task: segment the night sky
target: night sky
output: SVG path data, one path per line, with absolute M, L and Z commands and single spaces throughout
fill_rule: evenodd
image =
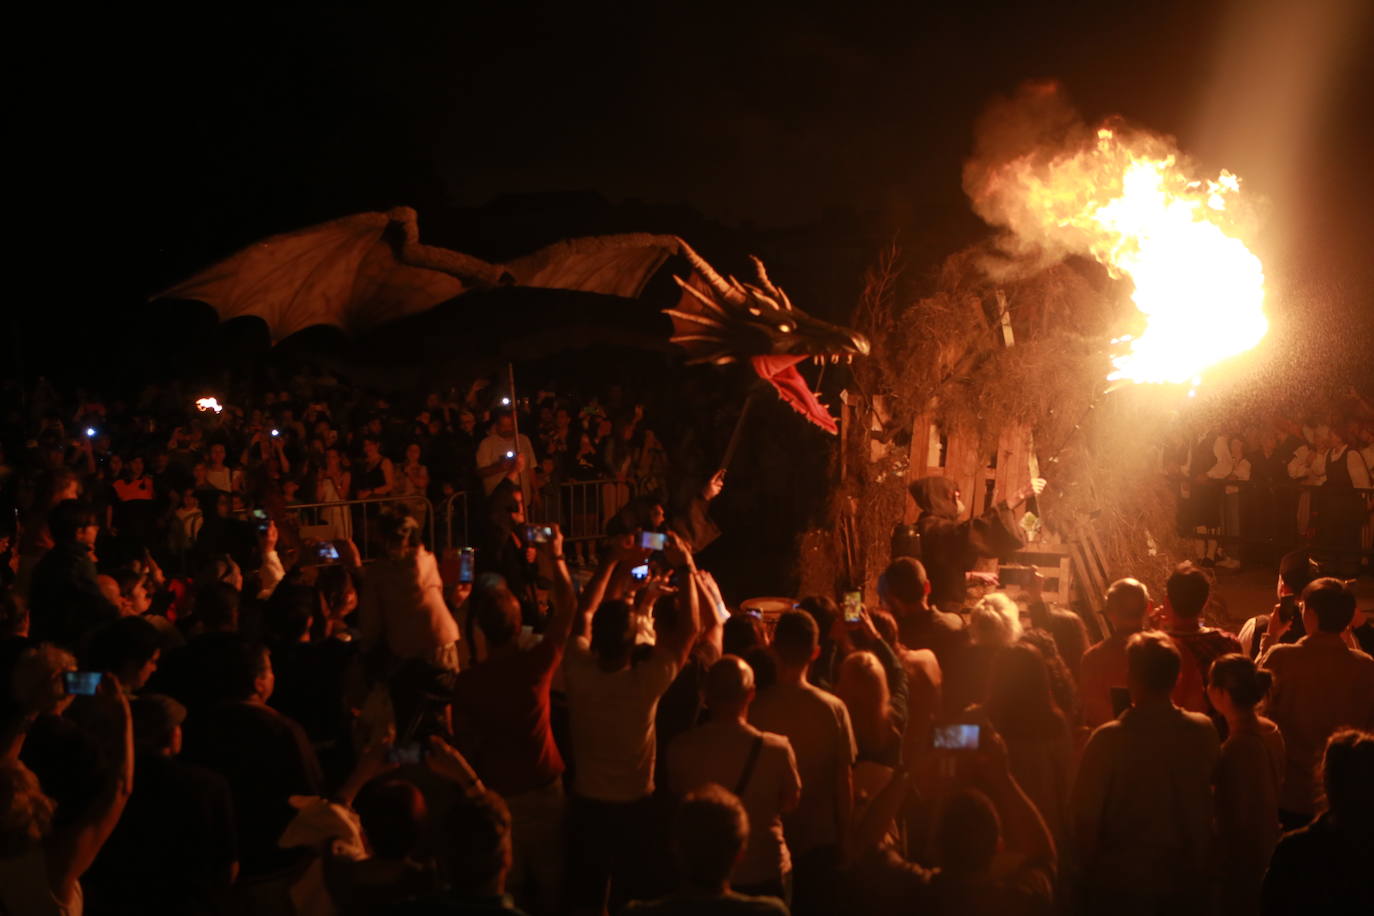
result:
M 106 330 L 147 321 L 144 297 L 255 238 L 344 214 L 405 203 L 420 210 L 422 238 L 496 257 L 551 240 L 565 229 L 678 231 L 732 270 L 755 243 L 802 307 L 842 318 L 858 292 L 860 272 L 886 238 L 900 238 L 914 266 L 924 269 L 984 232 L 960 189 L 960 166 L 972 146 L 972 124 L 987 102 L 1027 79 L 1056 78 L 1089 120 L 1115 113 L 1176 138 L 1208 169 L 1230 168 L 1271 203 L 1266 233 L 1258 242 L 1270 273 L 1289 295 L 1270 300 L 1312 339 L 1350 356 L 1374 352 L 1371 153 L 1374 149 L 1374 5 L 1360 0 L 1111 3 L 1062 1 L 1031 3 L 519 3 L 367 4 L 331 11 L 192 4 L 154 15 L 125 5 L 92 18 L 72 10 L 38 14 L 10 34 L 20 64 L 13 139 L 24 164 L 13 172 L 30 269 L 57 284 L 21 297 L 13 287 L 7 309 L 29 373 L 45 369 L 57 327 L 67 359 L 98 359 Z M 494 200 L 504 217 L 483 221 Z

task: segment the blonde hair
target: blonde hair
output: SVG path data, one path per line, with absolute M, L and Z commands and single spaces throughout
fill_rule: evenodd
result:
M 1022 635 L 1019 608 L 1006 594 L 993 593 L 982 598 L 972 610 L 969 621 L 970 634 L 975 644 L 1005 647 L 1016 643 Z
M 878 750 L 886 744 L 890 733 L 890 696 L 886 673 L 876 655 L 867 651 L 858 651 L 847 656 L 840 666 L 835 692 L 848 709 L 856 740 L 861 749 Z

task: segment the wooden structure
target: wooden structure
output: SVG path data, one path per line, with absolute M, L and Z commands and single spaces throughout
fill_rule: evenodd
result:
M 966 430 L 945 431 L 929 412 L 917 416 L 914 423 L 908 464 L 908 482 L 927 476 L 940 476 L 955 479 L 971 516 L 977 516 L 999 500 L 1024 491 L 1038 473 L 1031 434 L 1025 426 L 1011 425 L 1001 431 L 996 448 L 987 453 L 980 449 L 977 432 Z M 1044 594 L 1049 601 L 1067 605 L 1071 603 L 1076 574 L 1081 576 L 1073 545 L 1058 542 L 1042 528 L 1039 536 L 1002 566 L 1034 568 L 1045 580 Z M 915 522 L 918 511 L 914 501 L 908 500 L 905 522 Z M 989 570 L 995 567 L 995 561 L 988 560 Z M 1019 589 L 1011 588 L 1009 593 L 1015 596 Z

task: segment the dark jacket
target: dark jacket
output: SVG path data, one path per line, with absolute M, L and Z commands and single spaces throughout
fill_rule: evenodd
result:
M 78 647 L 83 636 L 104 623 L 119 619 L 119 610 L 102 596 L 97 581 L 97 573 L 92 552 L 89 546 L 73 541 L 54 546 L 35 566 L 29 595 L 32 635 L 39 641 L 50 641 L 72 649 Z
M 922 513 L 917 523 L 921 544 L 921 561 L 928 574 L 931 585 L 931 602 L 938 605 L 962 604 L 965 596 L 964 574 L 982 557 L 1006 557 L 1025 545 L 1011 512 L 1005 505 L 990 506 L 979 518 L 960 521 L 955 493 L 958 484 L 945 477 L 926 477 L 912 482 L 909 491 Z

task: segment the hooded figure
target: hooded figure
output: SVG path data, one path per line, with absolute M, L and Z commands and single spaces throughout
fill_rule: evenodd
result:
M 1013 516 L 1013 510 L 1003 502 L 989 507 L 980 518 L 959 521 L 966 512 L 956 482 L 944 477 L 924 477 L 910 484 L 909 491 L 921 511 L 916 527 L 920 538 L 920 559 L 927 571 L 931 587 L 931 602 L 937 606 L 962 605 L 965 597 L 965 573 L 973 569 L 978 558 L 1005 557 L 1023 548 L 1024 541 Z

